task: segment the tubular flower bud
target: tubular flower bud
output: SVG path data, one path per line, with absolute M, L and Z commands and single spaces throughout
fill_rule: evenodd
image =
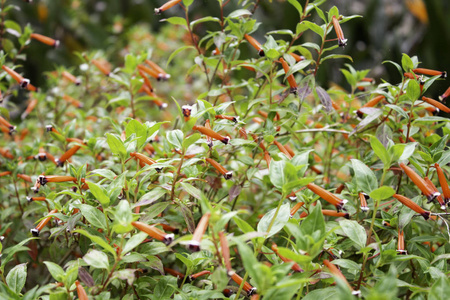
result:
M 169 9 L 182 1 L 183 0 L 173 0 L 169 1 L 160 7 L 159 8 L 155 8 L 154 12 L 158 15 L 162 13 L 160 12 L 167 11 L 165 10 Z
M 42 186 L 46 185 L 49 182 L 57 182 L 55 183 L 64 182 L 75 182 L 75 184 L 77 180 L 75 177 L 69 176 L 51 175 L 40 175 L 38 178 L 39 182 Z
M 172 242 L 174 238 L 174 234 L 167 234 L 161 230 L 153 226 L 140 222 L 135 221 L 137 222 L 131 222 L 132 225 L 139 230 L 144 232 L 153 238 L 158 240 L 168 245 Z
M 304 60 L 306 58 L 303 56 L 301 56 L 294 53 L 289 53 L 289 55 L 291 55 L 296 61 L 297 62 Z
M 447 72 L 445 71 L 440 71 L 423 68 L 416 68 L 411 71 L 417 74 L 421 74 L 431 76 L 441 76 L 441 78 L 446 78 L 447 76 Z
M 19 74 L 13 70 L 8 67 L 4 65 L 3 64 L 2 69 L 6 72 L 7 72 L 15 81 L 19 83 L 20 87 L 25 89 L 29 85 L 30 81 L 29 79 L 24 78 Z
M 81 80 L 77 78 L 73 75 L 66 71 L 63 71 L 62 74 L 63 77 L 68 80 L 72 82 L 76 85 L 79 86 L 81 84 Z
M 220 141 L 225 144 L 228 144 L 231 138 L 223 136 L 220 134 L 216 132 L 211 129 L 205 128 L 207 127 L 199 126 L 195 125 L 194 127 L 193 125 L 193 130 L 196 130 L 203 134 L 204 134 L 213 139 L 219 140 Z
M 220 232 L 219 233 L 220 245 L 221 247 L 223 260 L 228 273 L 233 272 L 230 270 L 232 270 L 230 258 L 230 253 L 227 239 L 224 233 L 222 231 Z
M 87 300 L 89 299 L 86 292 L 83 287 L 78 280 L 75 281 L 77 292 L 78 298 L 81 300 Z
M 144 61 L 159 74 L 158 75 L 158 80 L 167 80 L 171 77 L 169 73 L 168 75 L 164 70 L 151 60 L 148 59 Z
M 184 278 L 184 274 L 180 272 L 173 269 L 168 268 L 164 267 L 163 269 L 165 273 L 166 273 L 178 278 Z
M 51 46 L 56 48 L 59 47 L 60 41 L 40 34 L 34 33 L 33 32 L 30 36 L 31 38 L 36 40 L 47 45 Z
M 349 219 L 349 214 L 344 212 L 339 212 L 331 210 L 322 210 L 322 214 L 325 216 L 339 217 L 343 217 L 347 219 Z
M 449 108 L 443 104 L 433 99 L 424 96 L 423 95 L 422 100 L 439 109 L 447 113 L 450 113 L 450 108 Z
M 450 86 L 440 97 L 439 95 L 439 100 L 442 101 L 448 97 L 450 96 Z
M 276 244 L 274 243 L 273 243 L 271 248 L 274 252 L 283 262 L 288 263 L 293 263 L 291 269 L 296 272 L 302 272 L 304 271 L 297 263 L 292 261 L 292 260 L 287 258 L 283 256 L 278 252 L 278 248 Z
M 244 282 L 243 290 L 247 292 L 247 296 L 249 297 L 255 294 L 256 292 L 256 288 L 252 287 L 248 282 Z M 243 280 L 237 273 L 233 273 L 231 276 L 231 278 L 234 282 L 240 286 L 242 284 Z
M 64 153 L 60 158 L 55 160 L 57 164 L 57 166 L 62 167 L 66 161 L 72 157 L 81 147 L 82 146 L 76 145 L 75 145 Z
M 17 174 L 17 177 L 24 180 L 25 181 L 32 183 L 30 182 L 32 182 L 31 177 L 25 174 Z
M 206 138 L 207 142 L 207 146 L 208 144 L 209 148 L 212 148 L 213 146 L 213 142 L 211 137 L 207 136 Z M 206 119 L 205 124 L 205 128 L 209 129 L 210 130 L 211 130 L 210 121 L 209 119 Z
M 188 105 L 183 105 L 182 107 L 182 111 L 184 118 L 185 122 L 188 122 L 190 118 L 192 110 L 192 106 Z
M 232 172 L 224 168 L 224 167 L 214 160 L 210 158 L 205 158 L 206 161 L 212 165 L 215 169 L 221 173 L 226 180 L 228 180 L 232 178 Z
M 385 99 L 385 96 L 381 95 L 374 97 L 361 107 L 362 108 L 373 107 L 378 104 L 378 103 L 384 99 Z M 357 115 L 361 118 L 363 117 L 363 113 L 359 110 L 357 110 Z
M 270 168 L 270 165 L 271 159 L 270 155 L 268 151 L 264 151 L 264 158 L 267 164 L 267 167 Z
M 146 73 L 156 79 L 160 78 L 159 77 L 159 76 L 158 72 L 146 66 L 142 65 L 139 65 L 137 66 L 139 70 Z
M 427 198 L 429 202 L 430 202 L 440 195 L 440 193 L 434 191 L 430 188 L 428 186 L 424 180 L 412 169 L 404 164 L 405 163 L 400 163 L 400 166 L 406 174 L 422 192 Z
M 290 217 L 292 218 L 295 214 L 304 204 L 304 202 L 298 202 L 290 211 Z
M 46 201 L 46 197 L 26 197 L 26 198 L 28 202 L 37 201 Z
M 129 156 L 133 157 L 143 163 L 148 165 L 152 165 L 158 162 L 140 153 L 134 152 L 133 152 L 129 154 L 131 155 Z M 156 168 L 154 169 L 158 172 L 161 172 L 162 170 L 162 168 Z
M 428 177 L 425 177 L 424 180 L 430 189 L 431 189 L 435 192 L 439 192 L 435 185 L 434 185 Z M 440 205 L 440 208 L 443 210 L 445 210 L 446 206 L 445 204 L 446 204 L 442 198 L 440 194 L 439 196 L 436 197 L 436 199 Z
M 345 277 L 339 269 L 333 264 L 329 261 L 328 260 L 324 260 L 323 262 L 326 267 L 327 267 L 331 274 L 340 279 L 347 284 L 348 287 L 353 291 L 353 289 L 350 285 Z M 352 294 L 355 293 L 355 292 L 352 292 Z
M 248 136 L 246 130 L 242 127 L 240 128 L 239 129 L 239 133 L 240 137 L 244 139 L 248 139 Z
M 414 80 L 416 80 L 420 77 L 419 76 L 413 73 L 405 72 L 404 75 L 404 77 Z
M 342 185 L 339 185 L 335 191 L 335 194 L 341 194 L 341 193 L 345 188 L 345 184 L 340 184 Z
M 331 204 L 335 206 L 338 211 L 340 211 L 343 207 L 347 200 L 343 200 L 339 198 L 330 192 L 312 183 L 308 183 L 310 184 L 307 184 L 307 188 Z
M 289 84 L 290 88 L 290 90 L 292 93 L 296 93 L 297 89 L 297 84 L 293 75 L 294 74 L 289 74 L 291 75 L 287 76 L 287 80 Z M 290 69 L 288 63 L 282 58 L 279 59 L 285 72 L 287 75 Z
M 52 125 L 47 125 L 46 127 L 46 131 L 48 132 L 52 132 L 56 134 L 63 135 L 55 129 Z
M 153 88 L 151 83 L 147 76 L 145 74 L 142 70 L 138 69 L 138 71 L 140 75 L 144 80 L 144 83 L 148 88 L 151 92 L 153 92 Z
M 217 115 L 216 114 L 215 119 L 225 119 L 236 123 L 238 122 L 238 118 L 234 116 L 221 115 Z
M 396 194 L 394 194 L 393 197 L 399 201 L 404 205 L 415 211 L 423 216 L 425 220 L 429 219 L 430 215 L 430 211 L 426 211 L 417 204 L 408 198 L 404 196 Z
M 341 47 L 342 47 L 346 46 L 347 42 L 347 39 L 344 38 L 344 35 L 339 23 L 339 22 L 335 16 L 332 17 L 332 22 L 335 30 L 338 41 L 338 45 Z
M 85 145 L 85 142 L 84 144 L 83 140 L 76 138 L 68 138 L 64 139 L 67 140 L 65 141 L 69 143 L 73 142 L 77 143 L 81 145 Z
M 53 216 L 52 214 L 58 213 L 57 212 L 57 210 L 55 209 L 51 211 L 50 211 L 48 216 L 41 221 L 36 227 L 30 230 L 33 236 L 38 237 L 41 230 L 46 226 Z
M 438 176 L 441 187 L 443 192 L 444 198 L 445 203 L 448 203 L 450 200 L 450 189 L 448 183 L 446 179 L 443 171 L 440 167 L 436 162 L 435 166 Z
M 359 195 L 360 203 L 360 207 L 363 212 L 365 212 L 369 211 L 369 208 L 367 204 L 367 199 L 368 201 L 369 197 L 366 193 L 360 192 Z
M 363 82 L 369 82 L 371 84 L 375 84 L 375 79 L 373 78 L 368 78 L 366 77 L 360 80 Z
M 278 149 L 290 159 L 292 159 L 292 157 L 288 150 L 280 143 L 278 141 L 274 140 L 275 145 L 279 148 Z
M 39 101 L 35 98 L 34 98 L 30 100 L 26 109 L 22 115 L 21 114 L 21 119 L 24 120 L 33 110 L 36 106 L 38 102 Z
M 163 223 L 159 223 L 161 224 L 157 224 L 160 225 L 163 229 L 164 231 L 168 231 L 174 233 L 174 234 L 178 234 L 179 233 L 179 229 L 169 225 Z
M 12 172 L 10 171 L 3 171 L 5 172 L 0 172 L 0 177 L 11 175 Z
M 210 275 L 211 273 L 210 271 L 206 270 L 190 275 L 189 277 L 190 281 L 192 281 L 198 278 L 199 277 L 206 275 Z
M 405 248 L 404 233 L 402 229 L 401 231 L 399 227 L 398 232 L 398 241 L 397 252 L 400 254 L 405 255 L 407 254 L 407 250 L 406 252 Z
M 64 94 L 62 98 L 67 102 L 78 108 L 82 108 L 84 105 L 83 103 L 78 100 L 77 100 L 72 97 L 68 95 Z
M 90 61 L 99 69 L 99 71 L 103 73 L 104 75 L 109 76 L 111 72 L 110 68 L 104 63 L 94 59 Z
M 8 128 L 10 136 L 13 132 L 17 131 L 16 130 L 16 126 L 11 125 L 7 120 L 0 116 L 0 124 L 6 127 L 7 128 Z
M 244 35 L 244 36 L 247 41 L 258 51 L 259 56 L 263 57 L 265 54 L 263 49 L 260 43 L 255 39 L 249 35 L 247 34 Z
M 208 212 L 203 215 L 198 224 L 194 232 L 193 237 L 191 241 L 189 241 L 188 248 L 191 252 L 196 252 L 200 251 L 200 243 L 208 225 L 211 214 Z

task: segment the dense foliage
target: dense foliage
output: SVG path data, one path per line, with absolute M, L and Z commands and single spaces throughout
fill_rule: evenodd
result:
M 298 18 L 295 30 L 276 28 L 264 33 L 255 15 L 261 1 L 240 1 L 240 8 L 226 13 L 230 1 L 214 1 L 218 14 L 200 17 L 190 10 L 193 0 L 172 0 L 155 10 L 167 24 L 155 36 L 142 24 L 129 29 L 119 57 L 113 50 L 73 52 L 73 67 L 59 65 L 43 75 L 45 84 L 36 89 L 32 75 L 24 72 L 33 47 L 53 51 L 52 47 L 68 47 L 69 40 L 59 41 L 38 34 L 31 25 L 23 27 L 8 17 L 18 9 L 12 1 L 1 0 L 1 59 L 0 154 L 1 264 L 0 299 L 139 299 L 323 299 L 331 297 L 345 299 L 360 297 L 371 299 L 443 299 L 449 292 L 448 268 L 450 231 L 446 208 L 450 193 L 447 181 L 450 160 L 448 119 L 442 115 L 450 112 L 445 103 L 449 90 L 430 95 L 429 88 L 446 77 L 446 72 L 427 69 L 416 56 L 402 55 L 401 61 L 384 61 L 396 71 L 400 82 L 370 79 L 370 70 L 355 70 L 351 56 L 343 53 L 346 25 L 362 17 L 341 15 L 337 6 L 325 11 L 320 8 L 325 0 L 307 1 L 287 0 Z M 327 85 L 318 78 L 324 65 L 338 62 L 348 88 Z M 113 31 L 121 32 L 122 20 L 116 20 Z M 84 1 L 71 1 L 75 8 Z M 180 14 L 169 17 L 170 10 Z

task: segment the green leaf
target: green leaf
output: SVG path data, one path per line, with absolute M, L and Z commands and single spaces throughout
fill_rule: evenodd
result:
M 355 242 L 358 247 L 358 248 L 362 248 L 366 246 L 367 236 L 366 232 L 363 226 L 359 225 L 358 222 L 351 220 L 342 220 L 339 224 L 344 232 L 347 236 L 349 238 L 354 242 Z
M 391 197 L 395 194 L 395 190 L 393 189 L 389 186 L 383 186 L 379 188 L 374 190 L 369 194 L 370 198 L 374 199 L 379 201 L 387 199 Z
M 311 212 L 303 221 L 300 226 L 300 229 L 303 234 L 313 236 L 313 234 L 317 231 L 319 231 L 319 235 L 322 236 L 325 234 L 325 221 L 323 215 L 321 211 L 322 210 L 322 206 L 320 202 L 317 202 L 317 205 L 313 208 Z
M 193 46 L 185 46 L 181 47 L 177 49 L 173 52 L 171 54 L 168 59 L 167 64 L 169 64 L 173 59 L 176 55 L 183 51 L 188 49 L 192 49 L 195 50 L 195 47 Z
M 167 135 L 166 135 L 169 142 L 178 149 L 182 149 L 182 145 L 184 137 L 184 135 L 182 131 L 177 129 L 178 130 L 174 130 L 167 132 Z
M 356 182 L 358 186 L 358 190 L 367 193 L 365 194 L 369 194 L 378 187 L 378 181 L 375 175 L 372 170 L 363 163 L 360 161 L 356 159 L 351 159 L 352 165 L 354 170 Z
M 137 139 L 137 147 L 138 151 L 145 143 L 147 138 L 147 128 L 138 121 L 134 119 L 127 124 L 127 125 L 125 130 L 127 138 L 131 136 L 134 133 Z
M 383 144 L 374 136 L 371 136 L 370 138 L 370 142 L 372 149 L 374 152 L 380 159 L 383 163 L 384 164 L 384 168 L 389 168 L 391 163 L 390 158 L 390 156 Z
M 86 182 L 88 185 L 91 192 L 94 196 L 101 204 L 103 208 L 107 208 L 109 206 L 110 202 L 110 198 L 106 195 L 106 191 L 100 186 L 92 182 Z
M 182 25 L 187 28 L 187 24 L 186 19 L 185 19 L 181 17 L 171 17 L 167 19 L 163 19 L 160 21 L 166 21 L 170 23 L 170 24 L 177 25 Z
M 407 54 L 403 53 L 402 55 L 402 59 L 401 61 L 403 69 L 406 72 L 411 72 L 411 71 L 414 67 L 414 65 L 411 59 Z
M 298 0 L 288 0 L 289 3 L 294 6 L 298 13 L 299 13 L 299 17 L 301 18 L 303 14 L 303 10 L 302 6 L 299 2 Z
M 52 277 L 58 282 L 60 282 L 64 281 L 65 273 L 64 271 L 59 265 L 49 261 L 44 261 L 44 263 L 47 267 Z
M 117 256 L 116 253 L 113 247 L 112 247 L 104 240 L 100 237 L 98 236 L 92 235 L 86 231 L 81 229 L 77 229 L 79 230 L 74 230 L 74 232 L 77 232 L 85 236 L 91 240 L 93 242 L 99 245 L 111 253 L 114 257 L 116 260 Z
M 258 232 L 267 232 L 266 238 L 268 238 L 279 232 L 287 223 L 290 217 L 290 207 L 288 202 L 280 207 L 279 211 L 269 232 L 270 223 L 271 223 L 275 215 L 277 209 L 275 208 L 266 213 L 263 217 L 258 224 L 257 229 Z
M 419 98 L 421 92 L 419 84 L 416 80 L 409 80 L 406 89 L 406 93 L 408 98 L 413 102 Z
M 338 296 L 338 291 L 337 287 L 328 287 L 320 289 L 314 290 L 308 293 L 303 299 L 304 300 L 318 300 L 316 299 L 326 300 L 339 299 Z
M 90 266 L 94 268 L 105 269 L 109 270 L 109 263 L 108 258 L 106 254 L 100 251 L 94 249 L 90 249 L 88 253 L 83 256 L 83 260 Z
M 261 278 L 261 274 L 257 271 L 257 266 L 260 264 L 255 257 L 253 252 L 249 246 L 242 242 L 237 239 L 234 239 L 238 247 L 239 252 L 242 258 L 242 262 L 246 271 L 248 272 L 251 278 L 257 282 L 260 276 Z
M 23 288 L 25 284 L 27 276 L 27 268 L 26 263 L 23 263 L 16 266 L 12 269 L 11 269 L 6 277 L 6 282 L 9 288 L 15 292 L 17 294 L 19 294 Z
M 192 4 L 194 0 L 183 0 L 183 3 L 186 8 L 187 8 Z
M 122 256 L 126 254 L 142 243 L 147 237 L 147 234 L 143 232 L 139 232 L 141 233 L 135 234 L 129 239 L 125 245 L 122 250 Z
M 187 137 L 183 140 L 182 145 L 183 149 L 186 150 L 188 148 L 198 140 L 201 138 L 201 134 L 197 133 L 195 133 Z
M 343 58 L 348 59 L 353 62 L 353 60 L 351 56 L 350 55 L 338 54 L 331 54 L 321 58 L 321 59 L 319 63 L 321 64 L 325 61 L 329 59 L 336 59 Z
M 271 181 L 274 186 L 281 190 L 282 188 L 287 182 L 284 175 L 284 170 L 286 163 L 284 160 L 278 161 L 272 161 L 270 164 L 269 173 L 269 177 Z
M 113 228 L 114 232 L 119 233 L 125 233 L 130 231 L 133 230 L 133 225 L 132 227 L 131 223 L 133 220 L 133 218 L 129 202 L 126 200 L 121 200 L 117 206 L 114 212 L 114 223 Z
M 301 28 L 301 32 L 306 30 L 307 29 L 309 29 L 316 33 L 323 38 L 324 34 L 324 30 L 318 25 L 314 23 L 307 21 L 302 21 L 300 24 Z M 304 27 L 305 29 L 303 29 Z
M 238 18 L 242 16 L 249 16 L 253 14 L 248 10 L 246 9 L 239 9 L 232 12 L 227 16 L 230 18 Z
M 98 228 L 107 229 L 107 221 L 103 213 L 98 209 L 86 204 L 80 204 L 76 206 L 80 209 L 81 213 L 91 225 Z
M 220 19 L 215 17 L 209 16 L 204 17 L 193 21 L 190 23 L 191 30 L 192 29 L 196 26 L 195 25 L 206 22 L 215 22 L 220 23 Z
M 447 298 L 447 297 L 450 293 L 450 281 L 447 279 L 449 278 L 441 277 L 433 284 L 428 295 L 428 300 L 439 300 Z
M 117 135 L 108 133 L 106 134 L 107 138 L 107 142 L 113 154 L 118 155 L 121 159 L 125 159 L 127 155 L 127 151 L 123 142 Z
M 332 17 L 335 16 L 337 19 L 339 16 L 339 12 L 337 7 L 335 6 L 334 6 L 329 10 L 328 15 L 328 22 L 331 22 L 332 21 Z

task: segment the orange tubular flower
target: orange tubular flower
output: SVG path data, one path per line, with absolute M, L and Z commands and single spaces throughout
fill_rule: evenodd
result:
M 402 229 L 401 231 L 399 227 L 398 232 L 398 243 L 397 252 L 400 254 L 405 255 L 407 254 L 407 250 L 406 252 L 405 248 L 404 233 Z
M 304 60 L 306 58 L 303 56 L 301 56 L 294 53 L 289 53 L 289 55 L 291 55 L 296 61 L 297 62 Z
M 55 129 L 52 125 L 47 125 L 46 127 L 46 131 L 48 132 L 52 132 L 56 134 L 63 135 Z
M 6 158 L 9 159 L 14 159 L 14 157 L 9 150 L 6 149 L 6 150 L 2 148 L 0 148 L 0 155 L 1 155 Z
M 349 214 L 347 213 L 334 211 L 332 210 L 322 210 L 322 214 L 325 216 L 339 217 L 343 217 L 347 219 L 349 219 Z
M 109 76 L 111 72 L 111 71 L 107 65 L 106 64 L 94 59 L 90 61 L 94 64 L 104 75 Z
M 345 277 L 339 269 L 333 264 L 329 261 L 328 260 L 324 260 L 323 262 L 325 266 L 329 269 L 330 273 L 336 277 L 340 278 L 342 281 L 346 283 L 349 288 L 353 291 L 353 289 L 350 285 Z M 352 292 L 352 294 L 354 293 L 356 292 Z
M 283 146 L 285 147 L 285 148 L 289 153 L 293 158 L 295 155 L 295 153 L 291 147 L 287 144 Z
M 211 129 L 205 128 L 207 127 L 199 126 L 195 125 L 194 127 L 193 125 L 193 130 L 196 130 L 203 134 L 204 134 L 213 139 L 219 140 L 220 141 L 225 144 L 228 144 L 230 140 L 230 137 L 227 137 L 223 136 L 216 132 Z
M 428 187 L 427 183 L 412 169 L 404 164 L 405 163 L 400 163 L 400 166 L 406 174 L 422 192 L 427 198 L 429 203 L 430 202 L 434 200 L 434 199 L 440 195 L 440 193 L 438 192 L 433 191 L 432 189 Z
M 215 119 L 224 119 L 237 123 L 238 121 L 238 117 L 233 116 L 221 115 L 217 115 L 216 114 Z
M 144 61 L 159 74 L 158 75 L 158 80 L 167 80 L 171 77 L 169 73 L 168 75 L 164 70 L 151 60 L 148 59 Z
M 65 139 L 68 143 L 73 142 L 77 143 L 81 145 L 85 145 L 85 142 L 84 144 L 83 140 L 76 138 L 67 138 Z
M 3 64 L 2 69 L 10 75 L 15 81 L 19 83 L 20 87 L 25 89 L 28 85 L 30 82 L 30 80 L 22 77 L 22 76 L 13 70 L 8 67 L 4 65 Z
M 32 234 L 34 237 L 38 237 L 41 230 L 46 226 L 53 216 L 52 214 L 58 213 L 57 212 L 57 210 L 55 209 L 51 211 L 50 211 L 48 216 L 41 221 L 36 227 L 30 230 Z
M 259 56 L 263 57 L 265 54 L 263 49 L 260 43 L 255 39 L 249 35 L 247 34 L 244 35 L 244 36 L 247 41 L 258 51 Z
M 22 115 L 21 114 L 21 119 L 24 120 L 33 110 L 36 106 L 38 102 L 39 101 L 35 98 L 34 98 L 30 100 L 28 105 L 26 109 Z
M 361 107 L 362 108 L 370 107 L 374 107 L 376 105 L 386 97 L 382 95 L 380 95 L 375 97 L 374 97 Z M 363 117 L 363 113 L 359 110 L 357 110 L 357 115 L 361 118 Z
M 307 184 L 307 188 L 331 204 L 335 206 L 338 211 L 340 211 L 343 207 L 347 200 L 343 200 L 337 197 L 330 192 L 312 183 L 308 183 L 310 184 Z
M 439 100 L 442 101 L 448 97 L 450 96 L 450 86 L 440 97 L 439 95 Z
M 172 233 L 177 234 L 179 233 L 179 229 L 172 226 L 166 224 L 161 223 L 157 225 L 160 225 L 163 229 L 165 231 L 174 232 Z
M 207 136 L 206 138 L 207 142 L 207 146 L 208 144 L 209 148 L 212 148 L 213 146 L 213 142 L 211 137 Z M 205 124 L 205 128 L 210 129 L 211 129 L 210 122 L 210 120 L 208 119 L 206 119 Z
M 47 184 L 49 182 L 57 182 L 55 183 L 64 182 L 74 182 L 76 183 L 77 178 L 70 176 L 52 175 L 40 175 L 38 178 L 39 183 L 43 186 Z
M 171 0 L 166 3 L 159 8 L 155 8 L 154 12 L 158 15 L 162 13 L 160 12 L 167 11 L 165 10 L 169 9 L 182 1 L 183 0 Z
M 448 183 L 446 179 L 443 171 L 440 167 L 439 164 L 435 163 L 435 167 L 438 175 L 439 181 L 440 184 L 443 192 L 444 198 L 445 203 L 448 203 L 450 200 L 450 189 Z
M 224 263 L 228 273 L 230 273 L 232 269 L 231 265 L 229 248 L 227 239 L 224 233 L 221 231 L 219 234 L 220 244 L 222 252 L 222 256 L 224 260 Z
M 88 300 L 88 297 L 86 292 L 78 280 L 75 281 L 77 292 L 78 298 L 81 300 Z
M 293 208 L 291 208 L 290 217 L 292 218 L 295 214 L 300 208 L 301 207 L 306 203 L 304 202 L 297 202 L 299 203 L 295 204 Z
M 146 66 L 142 65 L 139 65 L 137 66 L 139 70 L 146 73 L 156 79 L 159 80 L 159 76 L 158 72 Z
M 192 240 L 190 241 L 188 245 L 188 249 L 193 252 L 197 252 L 200 251 L 200 243 L 204 234 L 205 234 L 211 214 L 209 212 L 205 214 L 204 214 L 200 220 L 194 232 Z
M 32 182 L 31 177 L 25 174 L 17 174 L 17 177 L 24 180 L 25 181 L 32 183 L 30 182 Z
M 153 226 L 140 222 L 135 221 L 137 222 L 131 222 L 132 225 L 139 230 L 144 232 L 153 238 L 158 240 L 168 245 L 173 242 L 174 236 L 174 234 L 167 234 L 161 230 Z
M 365 212 L 369 211 L 369 208 L 367 204 L 367 200 L 369 199 L 369 196 L 366 194 L 362 192 L 360 192 L 359 195 L 360 203 L 360 207 L 363 212 Z
M 78 108 L 81 108 L 85 105 L 79 101 L 68 95 L 64 94 L 62 98 L 67 102 Z
M 372 84 L 375 84 L 375 79 L 373 78 L 364 78 L 360 80 L 363 82 L 368 82 Z
M 423 216 L 425 220 L 429 219 L 430 215 L 430 211 L 426 211 L 417 204 L 408 198 L 404 196 L 396 194 L 394 194 L 393 197 L 399 201 L 404 205 L 415 211 Z
M 274 140 L 275 145 L 279 148 L 278 149 L 290 159 L 292 159 L 292 157 L 288 150 L 280 143 L 278 141 Z
M 342 47 L 346 46 L 347 42 L 347 39 L 344 38 L 344 35 L 339 23 L 338 19 L 334 16 L 332 18 L 332 22 L 335 30 L 338 41 L 338 45 L 341 47 Z
M 224 167 L 214 160 L 210 158 L 205 158 L 206 161 L 212 165 L 215 169 L 221 173 L 226 180 L 228 180 L 232 178 L 232 172 L 224 168 Z
M 447 72 L 445 71 L 440 71 L 423 68 L 417 68 L 412 70 L 412 72 L 416 73 L 430 76 L 436 76 L 438 75 L 442 77 L 440 78 L 446 78 L 447 76 Z
M 447 113 L 450 113 L 450 108 L 449 108 L 443 104 L 433 99 L 424 96 L 423 95 L 422 100 L 439 109 Z
M 64 153 L 59 159 L 55 159 L 56 163 L 58 167 L 62 167 L 66 161 L 72 157 L 81 147 L 82 146 L 76 145 L 75 145 Z
M 144 83 L 148 88 L 152 93 L 154 91 L 152 85 L 150 81 L 143 71 L 139 69 L 138 70 L 138 71 L 140 75 L 144 80 Z
M 166 273 L 178 278 L 184 278 L 184 274 L 178 271 L 168 268 L 164 267 L 163 269 L 165 273 Z
M 404 73 L 404 77 L 414 80 L 416 80 L 420 77 L 419 76 L 413 73 Z
M 68 80 L 72 82 L 76 85 L 79 86 L 81 84 L 81 80 L 76 78 L 75 76 L 66 71 L 63 71 L 62 74 L 63 77 Z
M 214 55 L 220 55 L 221 53 L 220 49 L 217 47 L 216 46 L 215 50 L 213 50 L 211 54 Z
M 0 172 L 0 177 L 11 175 L 12 172 L 10 171 L 3 171 L 5 172 Z
M 134 159 L 138 160 L 143 163 L 148 165 L 152 165 L 156 163 L 158 163 L 157 162 L 150 158 L 140 153 L 134 152 L 133 152 L 129 154 L 131 155 L 129 156 L 136 158 Z M 161 172 L 162 170 L 162 168 L 156 168 L 154 169 L 158 172 Z
M 183 105 L 182 107 L 182 111 L 184 118 L 185 122 L 188 122 L 190 118 L 192 109 L 193 108 L 189 105 Z
M 59 40 L 56 40 L 52 38 L 40 34 L 34 33 L 33 32 L 30 36 L 30 38 L 34 39 L 40 42 L 45 44 L 56 48 L 58 47 L 60 43 Z
M 290 86 L 290 90 L 292 93 L 296 93 L 297 89 L 297 84 L 293 75 L 294 74 L 289 74 L 291 75 L 287 76 L 287 80 Z M 285 72 L 287 75 L 290 69 L 288 63 L 282 58 L 279 59 Z
M 269 153 L 268 151 L 264 151 L 264 158 L 267 164 L 268 168 L 270 167 L 271 158 Z
M 336 190 L 335 189 L 335 194 L 341 194 L 341 193 L 345 188 L 345 184 L 341 184 L 341 186 L 340 184 Z
M 428 177 L 425 177 L 424 180 L 430 189 L 431 189 L 435 192 L 439 192 L 435 185 L 434 185 Z M 443 210 L 445 210 L 446 207 L 445 202 L 441 196 L 442 195 L 440 195 L 436 197 L 436 199 L 440 205 L 440 208 Z
M 37 201 L 46 201 L 46 197 L 26 197 L 26 198 L 28 202 Z
M 296 272 L 302 272 L 304 271 L 297 263 L 292 261 L 292 260 L 285 257 L 279 254 L 277 245 L 274 243 L 273 243 L 271 248 L 274 252 L 283 262 L 287 263 L 291 263 L 293 262 L 291 269 Z
M 210 275 L 211 273 L 210 271 L 206 270 L 199 272 L 195 274 L 190 275 L 189 277 L 189 281 L 192 281 L 198 278 L 199 277 L 206 275 Z
M 8 128 L 9 132 L 9 134 L 11 134 L 16 131 L 16 126 L 11 125 L 7 120 L 0 116 L 0 124 Z
M 256 292 L 256 288 L 251 286 L 248 282 L 244 282 L 243 290 L 247 292 L 247 296 L 249 297 L 255 294 Z M 231 278 L 234 282 L 240 286 L 242 284 L 243 280 L 237 273 L 233 273 L 231 276 Z
M 246 131 L 242 126 L 239 130 L 240 137 L 246 139 L 248 139 L 248 136 Z

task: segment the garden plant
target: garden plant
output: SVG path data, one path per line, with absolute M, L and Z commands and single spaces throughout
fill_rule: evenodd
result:
M 351 56 L 345 54 L 347 24 L 365 16 L 340 14 L 339 7 L 321 9 L 326 0 L 287 0 L 298 19 L 295 29 L 275 28 L 263 33 L 257 15 L 260 4 L 277 5 L 276 1 L 214 1 L 218 13 L 200 17 L 193 8 L 194 0 L 163 0 L 153 16 L 164 24 L 157 35 L 139 23 L 126 32 L 126 44 L 113 49 L 73 51 L 73 65 L 55 65 L 42 74 L 27 74 L 27 62 L 37 48 L 55 52 L 69 42 L 40 34 L 29 24 L 23 26 L 11 17 L 21 12 L 15 0 L 0 0 L 1 89 L 0 124 L 0 237 L 0 299 L 358 299 L 446 299 L 450 293 L 448 270 L 450 226 L 446 209 L 450 199 L 449 177 L 450 151 L 447 145 L 450 133 L 447 102 L 450 88 L 436 93 L 429 87 L 447 77 L 445 70 L 430 70 L 417 56 L 404 54 L 400 61 L 384 61 L 400 80 L 393 82 L 371 77 L 371 70 L 356 70 Z M 323 67 L 332 62 L 346 82 L 342 87 L 318 80 Z M 83 1 L 71 1 L 74 16 L 82 18 Z M 120 34 L 123 20 L 116 20 L 112 31 Z M 20 7 L 40 5 L 26 0 Z M 31 79 L 41 77 L 39 86 Z M 46 17 L 41 6 L 38 16 Z

